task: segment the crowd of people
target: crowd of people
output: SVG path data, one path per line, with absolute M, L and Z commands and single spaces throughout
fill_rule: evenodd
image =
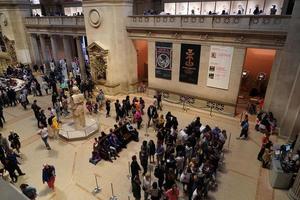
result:
M 223 146 L 227 138 L 226 131 L 222 130 L 217 127 L 213 128 L 207 125 L 202 125 L 199 116 L 184 129 L 178 131 L 178 122 L 175 116 L 168 112 L 165 117 L 162 117 L 161 123 L 154 123 L 153 125 L 157 133 L 157 139 L 156 144 L 153 140 L 147 141 L 143 141 L 139 154 L 140 165 L 138 164 L 137 157 L 133 155 L 131 165 L 131 180 L 133 196 L 137 200 L 141 199 L 141 188 L 144 190 L 144 200 L 150 199 L 155 200 L 164 198 L 169 199 L 178 199 L 179 195 L 179 189 L 178 184 L 181 183 L 186 196 L 190 200 L 194 200 L 206 198 L 209 190 L 213 189 L 217 186 L 216 177 L 219 165 L 223 159 Z M 149 171 L 148 161 L 156 165 L 153 173 L 155 177 L 151 185 L 151 177 Z M 140 170 L 144 176 L 140 179 Z M 156 162 L 153 161 L 156 155 Z

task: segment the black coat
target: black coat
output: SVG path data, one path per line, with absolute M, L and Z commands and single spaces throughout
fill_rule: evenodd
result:
M 147 110 L 147 114 L 149 118 L 153 118 L 156 114 L 157 116 L 157 111 L 156 106 L 155 108 L 152 104 L 151 106 L 149 106 Z M 150 107 L 151 108 L 152 106 L 152 113 L 151 111 Z

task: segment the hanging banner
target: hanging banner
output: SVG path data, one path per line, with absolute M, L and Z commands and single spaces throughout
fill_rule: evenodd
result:
M 198 82 L 199 65 L 200 61 L 201 46 L 200 45 L 188 44 L 181 44 L 181 49 L 180 66 L 180 70 L 179 81 L 188 83 L 197 84 Z
M 209 61 L 208 73 L 207 82 L 207 86 L 219 88 L 224 89 L 228 89 L 229 83 L 230 74 L 232 61 L 234 47 L 218 46 L 211 46 Z
M 172 68 L 172 43 L 158 42 L 156 42 L 155 53 L 155 77 L 158 78 L 166 79 L 171 80 Z

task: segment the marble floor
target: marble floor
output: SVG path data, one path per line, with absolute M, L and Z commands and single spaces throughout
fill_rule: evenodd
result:
M 21 155 L 21 168 L 27 175 L 20 177 L 16 185 L 17 187 L 22 183 L 27 183 L 37 188 L 38 192 L 38 199 L 45 200 L 95 200 L 93 199 L 106 200 L 112 196 L 111 189 L 112 184 L 114 193 L 119 200 L 133 199 L 130 186 L 130 182 L 127 177 L 128 173 L 128 166 L 132 155 L 137 155 L 143 140 L 155 139 L 155 134 L 152 128 L 147 129 L 143 127 L 140 131 L 140 143 L 131 142 L 126 149 L 120 153 L 120 157 L 113 163 L 102 161 L 95 166 L 88 162 L 91 152 L 94 136 L 100 135 L 98 133 L 86 140 L 70 142 L 60 139 L 48 141 L 53 150 L 47 151 L 39 135 L 37 135 L 37 127 L 35 118 L 31 109 L 25 110 L 19 105 L 16 107 L 4 108 L 4 114 L 7 120 L 4 129 L 0 131 L 6 136 L 10 130 L 16 131 L 20 136 L 22 142 Z M 183 128 L 193 120 L 196 116 L 200 116 L 202 123 L 226 129 L 230 136 L 225 146 L 226 150 L 225 157 L 225 170 L 218 175 L 218 189 L 214 192 L 210 192 L 210 199 L 223 200 L 287 200 L 286 191 L 272 189 L 269 184 L 268 170 L 262 169 L 256 158 L 260 145 L 262 135 L 254 130 L 254 125 L 251 123 L 250 139 L 246 141 L 237 140 L 235 139 L 239 134 L 240 130 L 239 123 L 239 118 L 234 118 L 222 116 L 215 114 L 211 116 L 207 112 L 190 109 L 186 112 L 178 105 L 172 105 L 164 102 L 163 113 L 171 111 L 173 115 L 177 116 L 179 123 L 179 128 Z M 49 190 L 46 184 L 42 184 L 41 170 L 44 163 L 53 164 L 56 168 L 56 187 L 55 191 Z M 100 114 L 90 116 L 96 120 L 100 120 L 100 130 L 107 132 L 115 123 L 114 117 L 115 113 L 112 105 L 112 118 L 106 118 L 103 110 Z M 45 109 L 51 104 L 50 96 L 45 96 L 41 97 L 36 97 L 39 105 Z M 92 193 L 95 186 L 95 176 L 103 190 L 99 194 Z M 146 104 L 148 105 L 154 100 L 143 94 Z M 118 98 L 121 99 L 125 96 L 120 95 L 113 97 L 108 97 L 114 99 Z M 278 141 L 276 137 L 271 137 L 274 142 Z M 181 200 L 186 198 L 181 195 Z M 147 132 L 150 136 L 145 136 Z M 30 97 L 32 103 L 33 97 Z

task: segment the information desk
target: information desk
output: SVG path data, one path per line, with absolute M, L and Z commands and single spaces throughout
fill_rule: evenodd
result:
M 282 189 L 288 189 L 293 176 L 293 173 L 288 173 L 284 172 L 281 166 L 281 165 L 280 161 L 274 158 L 272 158 L 272 160 L 270 172 L 270 183 L 273 188 Z

